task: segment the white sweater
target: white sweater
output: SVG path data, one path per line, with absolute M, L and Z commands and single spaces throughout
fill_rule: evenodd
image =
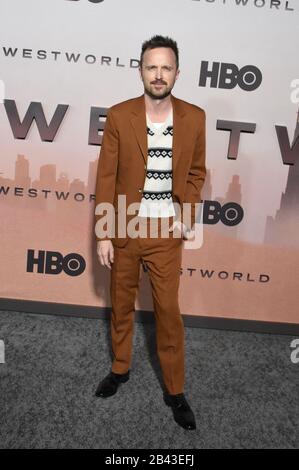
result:
M 150 121 L 148 115 L 146 115 L 147 125 L 148 153 L 146 175 L 141 202 L 138 215 L 142 217 L 167 217 L 175 215 L 172 197 L 172 152 L 173 130 L 173 114 L 172 110 L 164 123 L 154 123 Z

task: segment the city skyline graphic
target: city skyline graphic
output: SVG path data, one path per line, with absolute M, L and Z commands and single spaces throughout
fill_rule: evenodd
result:
M 264 239 L 265 243 L 280 244 L 284 244 L 289 246 L 298 247 L 299 245 L 298 235 L 299 231 L 299 180 L 299 159 L 298 157 L 294 165 L 290 165 L 288 173 L 286 188 L 281 197 L 280 206 L 277 211 L 275 217 L 268 216 L 266 223 L 265 237 Z M 298 109 L 297 118 L 292 147 L 298 142 L 299 136 L 299 111 Z
M 95 201 L 95 191 L 98 157 L 88 163 L 87 182 L 79 178 L 70 179 L 66 171 L 57 172 L 57 164 L 44 164 L 39 167 L 39 178 L 32 179 L 30 175 L 30 160 L 23 154 L 18 154 L 14 166 L 14 178 L 6 178 L 0 168 L 0 201 L 4 202 L 10 206 L 16 206 L 16 201 L 21 208 L 36 209 L 52 212 L 64 212 L 66 217 L 68 217 L 67 211 L 76 210 L 78 204 L 87 203 L 86 213 L 81 212 L 80 216 L 89 217 L 94 214 L 94 204 L 91 209 L 89 204 Z M 299 163 L 297 159 L 294 165 L 289 166 L 285 190 L 281 193 L 280 202 L 275 215 L 265 214 L 264 232 L 260 236 L 262 243 L 295 247 L 299 247 L 299 241 L 295 234 L 299 232 Z M 240 231 L 240 224 L 246 223 L 246 202 L 243 197 L 241 177 L 237 174 L 232 174 L 224 195 L 213 197 L 212 171 L 207 168 L 206 178 L 202 192 L 202 199 L 210 204 L 216 201 L 222 206 L 228 203 L 237 203 L 244 211 L 244 217 L 240 223 L 232 226 L 225 225 L 221 220 L 209 223 L 217 233 L 236 239 L 243 240 Z M 298 111 L 292 146 L 293 147 L 299 138 L 299 109 Z
M 58 173 L 56 164 L 44 164 L 39 167 L 39 178 L 32 179 L 30 175 L 30 160 L 23 154 L 18 154 L 16 159 L 13 178 L 6 178 L 0 170 L 0 201 L 11 206 L 19 205 L 23 208 L 36 208 L 49 211 L 70 209 L 71 206 L 76 207 L 78 203 L 89 203 L 95 200 L 95 189 L 98 158 L 88 163 L 88 172 L 87 181 L 77 178 L 71 180 L 66 172 L 62 171 Z M 289 234 L 294 233 L 293 228 L 299 228 L 299 216 L 298 212 L 299 202 L 299 167 L 298 162 L 294 165 L 290 166 L 285 191 L 281 194 L 280 204 L 275 216 L 265 215 L 266 221 L 264 237 L 264 243 L 281 244 L 292 246 L 298 246 L 297 236 L 293 239 L 289 236 L 285 244 L 285 230 L 287 226 Z M 233 173 L 224 196 L 217 196 L 213 199 L 222 205 L 232 202 L 239 204 L 244 210 L 244 218 L 242 222 L 246 220 L 246 209 L 242 205 L 243 200 L 242 185 L 238 174 Z M 211 224 L 216 232 L 238 239 L 239 225 L 228 227 L 220 221 L 215 224 Z M 211 172 L 208 168 L 201 198 L 205 201 L 212 201 L 213 188 Z M 299 123 L 298 121 L 294 139 L 299 137 Z

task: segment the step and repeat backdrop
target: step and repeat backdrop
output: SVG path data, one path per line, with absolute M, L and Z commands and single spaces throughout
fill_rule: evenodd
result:
M 203 225 L 203 245 L 196 250 L 184 248 L 181 270 L 180 301 L 182 314 L 291 323 L 299 323 L 297 296 L 299 287 L 299 77 L 298 59 L 299 5 L 298 0 L 151 0 L 89 0 L 14 1 L 2 0 L 0 8 L 1 25 L 0 70 L 0 250 L 1 254 L 0 295 L 2 299 L 32 300 L 83 306 L 104 307 L 110 306 L 109 286 L 110 271 L 98 264 L 94 231 L 95 179 L 107 109 L 112 105 L 144 93 L 137 66 L 142 42 L 156 34 L 168 35 L 177 41 L 180 53 L 180 75 L 173 90 L 173 95 L 204 108 L 207 118 L 207 176 L 202 194 L 203 204 L 199 224 Z M 148 273 L 141 268 L 136 309 L 153 310 Z

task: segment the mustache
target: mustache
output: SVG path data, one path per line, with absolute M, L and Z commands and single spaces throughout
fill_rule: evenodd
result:
M 168 84 L 164 81 L 160 80 L 156 80 L 156 81 L 151 82 L 151 84 L 166 84 L 164 85 Z

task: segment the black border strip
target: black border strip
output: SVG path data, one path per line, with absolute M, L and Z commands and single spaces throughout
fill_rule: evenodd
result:
M 214 329 L 276 334 L 295 335 L 299 335 L 299 324 L 250 320 L 236 319 L 221 317 L 198 316 L 186 314 L 182 314 L 184 325 L 188 327 Z M 5 311 L 12 311 L 30 313 L 58 315 L 91 318 L 110 319 L 111 307 L 98 307 L 73 304 L 69 304 L 12 299 L 0 299 L 0 310 Z M 138 322 L 154 322 L 154 315 L 152 311 L 136 310 L 135 319 Z

